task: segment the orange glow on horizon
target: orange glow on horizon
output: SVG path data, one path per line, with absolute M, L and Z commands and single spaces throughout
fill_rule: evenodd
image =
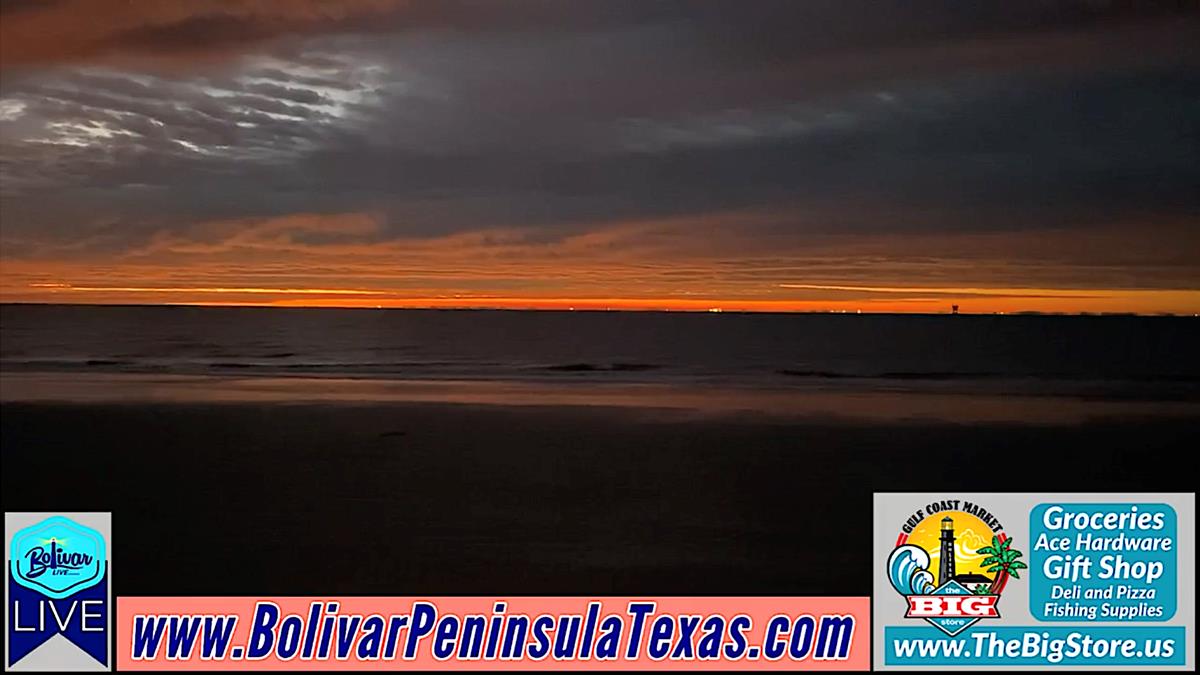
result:
M 112 255 L 34 247 L 18 256 L 0 255 L 0 302 L 323 307 L 785 312 L 948 313 L 958 304 L 962 313 L 1074 313 L 1200 314 L 1200 286 L 1191 267 L 1168 263 L 1199 242 L 1190 224 L 1174 221 L 1099 226 L 1084 236 L 1072 229 L 1038 232 L 1036 247 L 1022 232 L 881 235 L 779 233 L 769 212 L 740 211 L 658 219 L 577 224 L 552 237 L 535 228 L 498 228 L 427 237 L 386 236 L 381 215 L 364 212 L 324 214 L 299 213 L 269 218 L 206 221 L 181 230 L 162 230 Z
M 5 289 L 0 298 L 4 302 L 83 304 L 121 304 L 341 308 L 393 308 L 620 311 L 904 313 L 949 313 L 955 304 L 965 313 L 1043 313 L 1200 314 L 1200 290 L 1047 289 L 919 287 L 873 287 L 844 285 L 780 284 L 780 288 L 835 293 L 861 293 L 863 297 L 814 299 L 801 298 L 639 297 L 570 297 L 469 294 L 460 293 L 428 296 L 405 295 L 382 289 L 230 287 L 78 286 L 58 282 L 30 284 L 24 294 Z

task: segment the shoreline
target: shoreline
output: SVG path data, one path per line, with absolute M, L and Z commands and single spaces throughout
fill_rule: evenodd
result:
M 416 403 L 489 406 L 618 408 L 707 415 L 754 414 L 764 417 L 835 419 L 872 422 L 933 421 L 951 423 L 1080 424 L 1096 418 L 1200 419 L 1200 400 L 1114 397 L 1061 394 L 946 390 L 935 387 L 883 389 L 830 386 L 763 388 L 677 383 L 613 382 L 562 382 L 499 380 L 355 378 L 324 376 L 252 376 L 53 372 L 7 372 L 0 374 L 0 403 L 105 403 L 397 405 Z

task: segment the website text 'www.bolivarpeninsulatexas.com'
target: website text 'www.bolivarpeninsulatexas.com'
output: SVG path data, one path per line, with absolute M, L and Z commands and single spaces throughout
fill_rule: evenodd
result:
M 455 598 L 408 600 L 385 598 L 372 608 L 370 598 L 318 599 L 281 598 L 277 599 L 228 598 L 225 612 L 187 612 L 185 598 L 170 603 L 177 611 L 161 612 L 140 605 L 137 611 L 120 611 L 120 624 L 129 630 L 128 644 L 121 645 L 122 666 L 156 668 L 196 660 L 209 667 L 277 663 L 290 667 L 406 663 L 417 666 L 537 667 L 539 663 L 558 668 L 571 664 L 599 667 L 692 667 L 735 663 L 844 669 L 866 659 L 867 644 L 856 645 L 855 634 L 869 625 L 866 598 L 845 598 L 839 611 L 825 598 L 720 598 L 610 599 L 562 598 L 512 600 Z M 165 599 L 121 598 L 120 604 Z M 218 598 L 194 598 L 207 607 Z

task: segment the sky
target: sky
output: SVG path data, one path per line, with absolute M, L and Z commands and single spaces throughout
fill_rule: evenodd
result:
M 0 301 L 12 302 L 253 304 L 314 306 L 826 311 L 1002 312 L 1200 313 L 1200 9 L 1195 1 L 962 2 L 958 0 L 677 1 L 325 0 L 4 0 L 0 5 Z

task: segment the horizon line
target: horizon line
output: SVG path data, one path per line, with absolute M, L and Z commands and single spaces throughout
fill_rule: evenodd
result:
M 178 308 L 316 310 L 411 311 L 482 311 L 507 312 L 605 313 L 739 314 L 844 315 L 905 316 L 1002 316 L 1184 318 L 1200 318 L 1198 313 L 1116 311 L 1051 311 L 1029 310 L 979 312 L 961 311 L 920 311 L 820 309 L 790 309 L 708 308 L 631 307 L 512 307 L 477 305 L 414 305 L 402 306 L 274 304 L 266 303 L 175 302 L 149 303 L 119 302 L 72 302 L 12 301 L 0 300 L 0 306 L 83 307 L 137 307 L 141 308 L 164 307 Z

